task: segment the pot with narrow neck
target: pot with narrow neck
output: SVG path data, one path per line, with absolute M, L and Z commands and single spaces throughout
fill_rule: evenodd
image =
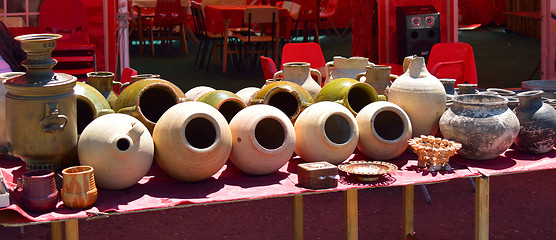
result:
M 303 88 L 310 93 L 311 97 L 315 98 L 321 89 L 322 84 L 321 81 L 321 73 L 317 70 L 310 67 L 310 63 L 304 62 L 290 62 L 283 64 L 283 70 L 276 72 L 273 78 L 273 81 L 277 81 L 279 76 L 283 77 L 281 81 L 287 81 L 295 83 Z M 317 75 L 317 81 L 313 80 L 311 74 Z

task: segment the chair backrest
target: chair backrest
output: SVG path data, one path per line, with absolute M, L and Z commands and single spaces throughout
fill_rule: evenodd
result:
M 248 5 L 248 1 L 246 0 L 203 0 L 201 3 L 202 9 L 204 14 L 204 8 L 208 5 Z
M 298 4 L 299 6 L 298 14 L 295 13 L 293 7 L 291 14 L 294 19 L 294 20 L 305 21 L 315 21 L 319 20 L 320 16 L 319 17 L 320 11 L 320 0 L 293 0 L 293 3 Z M 297 18 L 294 17 L 297 15 Z
M 261 55 L 260 57 L 261 65 L 264 74 L 265 80 L 268 79 L 273 79 L 274 75 L 278 70 L 276 65 L 272 58 L 263 56 Z
M 181 4 L 181 0 L 158 0 L 155 8 L 155 12 L 153 20 L 153 25 L 158 26 L 172 26 L 185 24 L 186 19 L 186 15 L 184 10 Z
M 335 15 L 339 2 L 339 0 L 327 0 L 326 6 L 323 11 L 322 10 L 320 14 L 322 18 L 324 14 L 325 17 L 330 17 L 334 15 Z
M 90 43 L 88 29 L 88 18 L 87 9 L 81 1 L 82 0 L 46 0 L 41 4 L 39 12 L 39 27 L 41 32 L 59 33 L 63 36 L 58 42 L 69 42 Z
M 455 84 L 468 83 L 477 84 L 478 82 L 475 60 L 472 47 L 469 44 L 461 42 L 454 42 L 450 43 L 438 43 L 433 46 L 430 52 L 428 61 L 427 68 L 432 74 L 438 78 L 453 78 L 457 80 Z
M 279 22 L 278 7 L 269 6 L 267 7 L 249 7 L 245 9 L 243 22 L 247 23 L 248 28 L 252 29 L 256 27 L 258 29 L 262 36 L 267 36 L 266 38 L 271 37 L 270 42 L 278 39 L 277 35 L 279 27 Z M 252 34 L 248 34 L 248 39 L 252 38 Z
M 309 62 L 312 68 L 316 69 L 324 73 L 324 68 L 326 64 L 322 50 L 319 44 L 312 42 L 307 42 L 303 43 L 289 43 L 285 44 L 282 51 L 282 55 L 281 62 L 282 66 L 281 69 L 283 69 L 283 64 L 289 62 Z

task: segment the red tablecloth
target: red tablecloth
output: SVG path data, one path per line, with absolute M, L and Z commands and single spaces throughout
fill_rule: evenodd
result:
M 424 171 L 416 166 L 417 162 L 415 154 L 406 153 L 391 162 L 398 166 L 398 170 L 375 182 L 360 182 L 351 177 L 341 173 L 338 187 L 329 189 L 315 190 L 303 188 L 298 184 L 297 166 L 302 160 L 295 157 L 275 173 L 263 176 L 253 176 L 242 173 L 230 162 L 211 178 L 197 183 L 187 183 L 176 181 L 163 172 L 155 163 L 146 175 L 138 184 L 123 190 L 113 190 L 99 189 L 98 200 L 90 209 L 82 210 L 67 209 L 60 200 L 54 212 L 42 213 L 25 212 L 13 198 L 13 193 L 17 180 L 25 170 L 22 160 L 0 160 L 0 170 L 4 175 L 6 184 L 11 192 L 11 205 L 0 210 L 0 224 L 9 225 L 15 225 L 30 222 L 61 220 L 75 218 L 84 218 L 98 214 L 114 212 L 120 213 L 185 205 L 240 201 L 319 192 L 341 191 L 350 189 L 397 186 L 440 182 L 452 179 L 478 176 L 482 174 L 491 175 L 556 168 L 556 151 L 552 151 L 546 154 L 533 156 L 513 150 L 509 150 L 496 159 L 484 161 L 474 161 L 464 159 L 456 155 L 452 158 L 450 163 L 454 170 L 450 171 L 432 172 Z M 366 160 L 364 156 L 356 152 L 347 160 Z M 1 217 L 9 214 L 10 218 Z

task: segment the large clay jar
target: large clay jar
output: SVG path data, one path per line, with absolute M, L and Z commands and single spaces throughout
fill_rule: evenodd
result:
M 112 108 L 118 96 L 113 90 L 115 84 L 122 85 L 118 82 L 114 81 L 114 73 L 110 72 L 88 72 L 87 75 L 87 79 L 86 83 L 90 85 L 99 91 L 107 100 Z
M 36 212 L 45 212 L 54 209 L 58 201 L 58 191 L 57 189 L 53 170 L 40 169 L 38 170 L 33 170 L 23 173 L 22 177 L 18 183 L 18 187 L 23 189 L 20 193 L 22 206 L 26 210 Z
M 359 139 L 359 131 L 355 117 L 347 108 L 340 104 L 328 101 L 324 101 L 312 105 L 301 113 L 294 125 L 296 140 L 295 151 L 304 161 L 309 162 L 325 161 L 334 164 L 339 164 L 345 160 L 352 154 L 356 147 Z
M 393 80 L 395 80 L 398 76 L 391 74 L 391 66 L 381 65 L 366 66 L 366 72 L 363 72 L 357 75 L 355 79 L 359 81 L 364 82 L 372 86 L 379 95 L 387 95 L 387 89 L 389 89 L 391 85 Z
M 363 108 L 359 113 L 356 118 L 359 129 L 359 139 L 357 147 L 365 156 L 375 160 L 387 160 L 392 159 L 402 154 L 407 149 L 407 141 L 412 137 L 412 126 L 408 115 L 398 106 L 390 102 L 382 101 L 378 101 L 370 104 Z
M 236 92 L 236 95 L 239 96 L 246 105 L 249 105 L 250 101 L 251 101 L 252 97 L 256 92 L 260 90 L 260 88 L 256 87 L 247 87 L 242 89 Z
M 205 103 L 199 102 L 191 101 L 178 104 L 167 110 L 160 119 L 154 130 L 153 137 L 156 146 L 155 153 L 155 158 L 159 166 L 169 175 L 178 180 L 186 182 L 195 182 L 204 180 L 209 178 L 220 170 L 226 162 L 230 154 L 232 147 L 232 138 L 229 126 L 224 116 L 213 107 Z
M 135 184 L 142 179 L 149 169 L 152 163 L 154 154 L 154 144 L 151 135 L 146 127 L 137 119 L 128 115 L 115 113 L 102 116 L 94 120 L 85 128 L 80 137 L 78 145 L 79 162 L 83 165 L 94 167 L 96 183 L 99 187 L 109 189 L 122 189 L 127 188 Z
M 279 76 L 283 76 L 282 81 L 287 81 L 295 83 L 302 87 L 310 93 L 311 97 L 315 98 L 321 89 L 321 75 L 319 71 L 315 69 L 310 68 L 310 63 L 304 62 L 291 62 L 283 64 L 283 70 L 278 71 L 274 74 L 273 81 L 278 81 Z M 318 83 L 312 78 L 311 73 L 315 74 L 319 77 L 317 79 Z
M 166 80 L 153 78 L 148 78 L 136 82 L 123 90 L 114 104 L 114 112 L 127 114 L 139 119 L 149 130 L 152 134 L 155 125 L 164 112 L 178 103 L 185 101 L 185 96 L 181 89 L 172 83 Z
M 295 132 L 293 124 L 283 112 L 273 106 L 267 105 L 253 105 L 242 110 L 231 120 L 230 127 L 233 141 L 230 159 L 240 170 L 246 173 L 256 175 L 263 175 L 272 173 L 278 170 L 288 162 L 294 152 L 295 144 Z
M 94 169 L 90 166 L 75 166 L 67 168 L 62 171 L 63 179 L 61 194 L 61 196 L 65 206 L 78 209 L 87 208 L 96 202 L 98 195 L 98 191 L 96 187 L 94 175 Z
M 442 136 L 446 139 L 461 143 L 463 147 L 457 152 L 461 156 L 469 159 L 482 160 L 496 158 L 510 147 L 516 138 L 519 132 L 519 121 L 516 115 L 507 107 L 507 100 L 499 96 L 491 95 L 469 94 L 455 96 L 452 106 L 442 115 L 439 123 Z
M 213 91 L 217 90 L 216 89 L 206 86 L 198 86 L 193 88 L 192 88 L 185 92 L 185 97 L 186 99 L 191 101 L 195 101 L 201 96 L 206 93 Z
M 446 106 L 446 92 L 441 82 L 427 71 L 424 58 L 422 57 L 412 56 L 406 58 L 408 65 L 407 71 L 393 82 L 388 93 L 388 101 L 393 103 L 399 106 L 407 113 L 410 118 L 412 126 L 412 136 L 429 135 L 435 135 L 438 128 L 438 122 L 445 110 Z
M 204 94 L 199 97 L 196 101 L 203 102 L 208 104 L 214 107 L 224 116 L 228 123 L 229 123 L 236 114 L 243 109 L 247 107 L 241 98 L 232 92 L 224 90 L 214 90 L 216 91 L 211 91 Z
M 263 87 L 252 96 L 249 105 L 261 104 L 265 104 L 273 106 L 279 109 L 286 114 L 291 121 L 295 122 L 300 113 L 309 106 L 314 103 L 314 101 L 309 92 L 297 84 L 286 81 L 280 81 L 274 82 L 268 84 Z
M 90 85 L 83 82 L 77 82 L 74 88 L 74 92 L 77 97 L 77 128 L 78 134 L 81 134 L 82 132 L 88 124 L 98 117 L 111 113 L 114 113 L 107 100 L 99 91 Z
M 538 154 L 545 153 L 553 149 L 556 141 L 556 111 L 553 107 L 546 103 L 543 103 L 542 98 L 543 91 L 536 90 L 534 91 L 528 91 L 517 94 L 517 98 L 519 99 L 519 104 L 514 111 L 519 120 L 520 126 L 520 130 L 515 142 L 518 149 L 525 152 Z
M 8 146 L 7 132 L 6 125 L 6 95 L 7 91 L 4 84 L 0 84 L 0 153 L 8 153 L 12 150 Z M 0 82 L 6 79 L 23 75 L 26 72 L 8 72 L 4 73 L 0 73 Z
M 326 84 L 336 79 L 343 78 L 350 78 L 355 79 L 357 75 L 361 73 L 366 71 L 366 67 L 373 66 L 374 64 L 368 61 L 368 58 L 362 57 L 353 57 L 347 58 L 339 56 L 334 56 L 333 61 L 327 62 L 325 66 L 326 76 L 324 84 Z
M 373 87 L 366 83 L 360 82 L 354 79 L 346 78 L 340 78 L 333 81 L 323 87 L 314 102 L 333 101 L 345 106 L 353 115 L 357 115 L 359 111 L 369 104 L 378 100 L 378 95 Z

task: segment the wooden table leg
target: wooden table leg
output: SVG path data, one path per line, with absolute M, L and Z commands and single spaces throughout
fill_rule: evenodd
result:
M 358 202 L 357 189 L 352 189 L 345 192 L 344 191 L 345 214 L 345 238 L 349 240 L 354 240 L 358 239 Z
M 143 54 L 143 27 L 142 18 L 141 7 L 137 7 L 137 30 L 139 42 L 139 53 Z
M 54 240 L 62 240 L 62 222 L 52 222 L 51 225 L 51 239 Z
M 301 195 L 295 195 L 293 198 L 293 214 L 294 236 L 294 240 L 303 240 L 303 235 L 304 237 L 303 230 L 303 196 Z
M 402 240 L 413 237 L 414 233 L 414 185 L 407 185 L 403 187 L 403 193 L 402 212 L 403 230 Z
M 482 177 L 475 178 L 475 240 L 485 240 L 489 238 L 489 177 L 484 176 Z
M 224 35 L 222 51 L 222 59 L 223 69 L 222 67 L 223 73 L 225 73 L 227 72 L 227 64 L 228 46 L 228 30 L 231 19 L 225 19 L 224 22 Z
M 77 240 L 79 239 L 78 220 L 76 219 L 73 219 L 65 221 L 65 232 L 66 240 Z

